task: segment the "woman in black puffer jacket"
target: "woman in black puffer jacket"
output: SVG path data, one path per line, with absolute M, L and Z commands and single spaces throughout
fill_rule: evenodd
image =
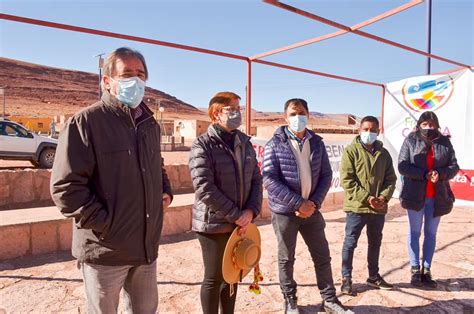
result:
M 217 94 L 210 100 L 208 112 L 212 122 L 207 132 L 196 139 L 191 150 L 189 165 L 195 193 L 195 202 L 193 206 L 192 228 L 196 233 L 201 245 L 205 272 L 201 290 L 201 305 L 204 313 L 218 313 L 219 305 L 221 305 L 223 313 L 234 313 L 236 293 L 230 294 L 230 285 L 224 281 L 222 271 L 222 261 L 226 244 L 232 232 L 237 226 L 241 227 L 240 232 L 244 233 L 250 222 L 260 213 L 262 201 L 262 177 L 257 163 L 256 154 L 249 137 L 237 129 L 241 123 L 241 117 L 239 104 L 240 96 L 230 92 L 222 92 Z
M 436 287 L 437 283 L 432 279 L 431 270 L 432 259 L 435 251 L 436 235 L 441 216 L 449 213 L 453 209 L 454 197 L 448 181 L 453 178 L 459 170 L 453 147 L 448 136 L 444 136 L 439 132 L 440 127 L 437 116 L 432 111 L 426 111 L 420 117 L 417 123 L 416 130 L 408 135 L 403 144 L 399 156 L 398 169 L 403 178 L 403 186 L 400 198 L 402 207 L 407 209 L 409 225 L 408 246 L 411 268 L 411 284 L 415 286 L 425 285 L 429 287 Z M 424 219 L 424 235 L 422 263 L 420 268 L 419 240 Z

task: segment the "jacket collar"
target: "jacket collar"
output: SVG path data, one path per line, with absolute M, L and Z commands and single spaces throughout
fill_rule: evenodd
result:
M 285 131 L 287 127 L 285 124 L 284 126 L 282 126 L 278 127 L 274 134 L 274 137 L 278 138 L 280 141 L 284 142 L 288 141 L 289 138 L 287 132 Z M 322 141 L 322 137 L 318 135 L 311 130 L 307 129 L 308 135 L 306 136 L 307 138 L 310 142 L 315 141 Z
M 123 104 L 114 96 L 107 91 L 103 91 L 102 97 L 101 98 L 101 102 L 107 107 L 111 109 L 112 109 L 112 111 L 118 115 L 124 114 L 124 113 L 128 116 L 130 116 L 130 111 L 131 111 L 129 107 Z M 142 101 L 139 106 L 142 110 L 145 117 L 143 118 L 148 118 L 149 116 L 153 116 L 153 113 L 143 101 Z
M 236 135 L 235 139 L 236 143 L 241 143 L 242 145 L 246 142 L 250 140 L 250 137 L 244 133 L 239 130 L 235 130 L 236 134 Z M 223 141 L 218 134 L 218 133 L 213 123 L 208 127 L 208 132 L 209 136 L 216 138 L 221 141 L 223 142 Z
M 430 142 L 421 138 L 417 133 L 417 131 L 412 131 L 412 132 L 408 134 L 408 138 L 413 139 L 413 140 L 425 143 L 426 146 L 430 146 Z M 440 134 L 439 136 L 431 141 L 432 144 L 438 143 L 440 144 L 445 143 L 446 139 L 448 139 L 451 137 L 449 136 Z
M 367 149 L 362 143 L 360 139 L 360 135 L 358 135 L 353 139 L 352 143 L 361 149 L 367 150 Z M 376 140 L 374 143 L 374 153 L 378 151 L 381 151 L 383 147 L 383 142 L 379 140 Z

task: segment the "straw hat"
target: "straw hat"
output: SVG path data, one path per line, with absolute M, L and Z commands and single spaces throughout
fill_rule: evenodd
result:
M 228 241 L 225 249 L 223 258 L 222 269 L 224 279 L 227 283 L 232 284 L 239 282 L 243 278 L 255 267 L 257 266 L 261 255 L 261 240 L 259 231 L 256 225 L 252 223 L 250 223 L 244 235 L 239 237 L 238 232 L 239 227 L 235 228 Z

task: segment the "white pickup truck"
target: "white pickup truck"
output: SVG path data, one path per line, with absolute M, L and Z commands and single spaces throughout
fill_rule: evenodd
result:
M 35 134 L 16 122 L 0 119 L 0 159 L 17 160 L 28 160 L 37 167 L 46 168 L 51 168 L 53 164 L 54 160 L 57 143 L 56 139 L 46 137 Z

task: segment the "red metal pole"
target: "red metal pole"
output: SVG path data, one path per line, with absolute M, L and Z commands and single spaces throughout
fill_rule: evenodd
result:
M 303 41 L 284 47 L 252 56 L 251 59 L 258 59 L 279 53 L 293 49 L 316 43 L 345 34 L 350 32 L 347 30 L 340 30 L 335 32 L 317 37 Z M 406 10 L 423 2 L 425 0 L 412 0 L 410 2 L 388 11 L 384 13 L 350 27 L 352 30 L 359 29 L 366 26 L 373 24 L 379 21 Z
M 382 102 L 381 119 L 381 126 L 380 131 L 383 135 L 384 133 L 384 114 L 385 100 L 385 93 L 386 89 L 385 85 L 382 85 Z
M 36 25 L 60 29 L 77 32 L 122 39 L 145 43 L 191 51 L 219 56 L 229 58 L 247 61 L 247 57 L 234 54 L 201 48 L 185 45 L 141 37 L 93 29 L 58 23 L 28 18 L 0 13 L 0 19 L 8 20 L 23 23 Z
M 337 75 L 330 74 L 322 72 L 307 69 L 291 66 L 273 62 L 257 59 L 256 60 L 252 60 L 253 63 L 257 63 L 285 69 L 300 72 L 327 77 L 335 79 L 341 80 L 369 85 L 376 86 L 383 86 L 383 84 L 374 82 L 355 79 Z
M 248 59 L 247 62 L 247 77 L 246 98 L 246 131 L 247 135 L 251 136 L 251 113 L 252 109 L 251 102 L 252 77 L 252 60 Z
M 385 44 L 400 48 L 411 52 L 442 61 L 464 67 L 470 68 L 470 65 L 465 64 L 455 61 L 439 56 L 395 42 L 372 34 L 356 29 L 354 30 L 347 26 L 336 22 L 311 13 L 286 4 L 280 2 L 275 0 L 263 0 L 263 2 L 267 3 L 286 10 L 320 22 L 358 35 L 367 38 L 384 43 Z

